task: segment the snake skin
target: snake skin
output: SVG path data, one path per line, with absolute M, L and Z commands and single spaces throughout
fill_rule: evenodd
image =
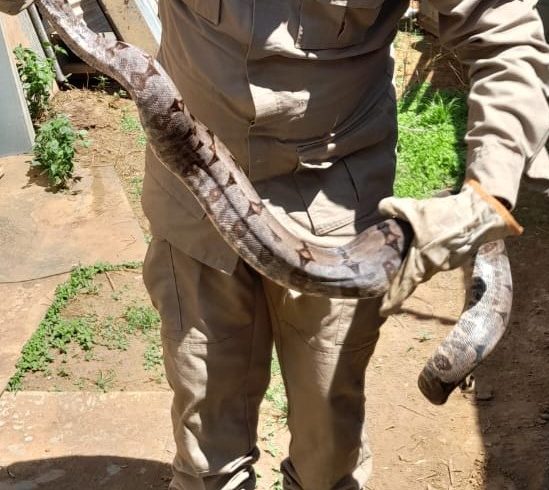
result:
M 154 59 L 133 46 L 95 34 L 74 16 L 67 0 L 37 0 L 43 14 L 70 48 L 87 63 L 119 82 L 131 95 L 137 106 L 148 141 L 161 162 L 187 186 L 200 203 L 219 232 L 229 244 L 248 264 L 278 284 L 309 294 L 337 297 L 370 298 L 383 295 L 405 256 L 413 235 L 410 225 L 402 221 L 389 219 L 367 229 L 344 247 L 325 248 L 303 241 L 283 228 L 265 207 L 251 184 L 221 141 L 189 113 L 172 81 Z M 502 241 L 483 246 L 476 256 L 468 303 L 459 321 L 428 362 L 419 378 L 419 387 L 430 401 L 437 404 L 444 403 L 451 392 L 489 353 L 505 332 L 511 307 L 512 285 L 510 270 Z

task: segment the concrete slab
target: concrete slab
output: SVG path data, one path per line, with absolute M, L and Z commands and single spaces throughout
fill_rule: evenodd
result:
M 101 261 L 115 263 L 142 260 L 146 249 L 144 238 L 115 172 L 112 167 L 82 169 L 78 173 L 82 178 L 72 194 L 50 192 L 28 176 L 29 165 L 25 162 L 30 157 L 21 156 L 0 159 L 0 166 L 4 167 L 5 175 L 0 180 L 0 298 L 0 339 L 0 393 L 14 371 L 14 366 L 22 347 L 35 329 L 51 301 L 56 285 L 65 280 L 70 269 L 79 264 L 91 264 Z
M 140 393 L 117 393 L 103 394 L 79 392 L 70 393 L 22 392 L 17 395 L 6 393 L 0 399 L 0 490 L 25 490 L 49 488 L 59 490 L 92 489 L 130 489 L 167 488 L 170 472 L 169 464 L 174 456 L 170 420 L 171 394 L 158 392 Z
M 28 155 L 0 160 L 0 164 L 4 167 L 5 175 L 0 181 L 0 247 L 2 254 L 0 265 L 0 283 L 26 281 L 66 272 L 78 264 L 90 264 L 100 261 L 116 263 L 142 259 L 146 249 L 144 238 L 113 167 L 107 166 L 78 169 L 80 180 L 70 193 L 54 192 L 44 186 L 43 179 L 36 178 L 36 172 L 29 173 Z

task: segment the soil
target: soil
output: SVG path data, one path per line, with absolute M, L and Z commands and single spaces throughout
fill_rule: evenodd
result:
M 446 407 L 433 407 L 424 400 L 415 385 L 415 377 L 434 348 L 457 317 L 463 304 L 463 286 L 459 274 L 441 275 L 420 290 L 404 312 L 387 322 L 367 375 L 368 418 L 375 461 L 374 475 L 367 488 L 371 490 L 487 489 L 494 490 L 549 490 L 549 377 L 545 368 L 549 357 L 549 227 L 548 201 L 525 190 L 521 197 L 515 214 L 527 230 L 522 238 L 509 241 L 509 252 L 515 279 L 515 307 L 508 334 L 492 356 L 475 374 L 476 384 L 473 394 L 454 394 Z M 129 100 L 97 91 L 73 90 L 57 94 L 55 101 L 57 110 L 68 114 L 78 128 L 87 129 L 93 143 L 89 149 L 80 151 L 79 166 L 115 165 L 143 231 L 148 234 L 148 225 L 139 205 L 140 183 L 143 177 L 144 151 L 137 131 L 130 132 L 121 128 L 124 114 L 135 116 L 135 109 Z M 47 376 L 36 374 L 25 379 L 25 389 L 59 390 L 98 389 L 98 372 L 115 373 L 105 389 L 122 390 L 167 390 L 168 386 L 158 370 L 152 372 L 143 369 L 143 355 L 148 339 L 136 334 L 126 352 L 96 346 L 91 357 L 74 345 L 65 356 L 56 360 Z M 441 52 L 435 39 L 429 36 L 421 39 L 414 32 L 399 35 L 396 54 L 398 65 L 396 80 L 401 90 L 415 81 L 428 79 L 437 87 L 462 88 L 466 83 L 465 71 L 450 53 Z M 63 313 L 68 318 L 93 314 L 101 326 L 109 316 L 120 320 L 128 304 L 150 306 L 138 271 L 110 273 L 114 288 L 106 276 L 97 276 L 97 294 L 78 296 Z M 280 488 L 278 466 L 288 447 L 289 435 L 285 425 L 285 405 L 278 395 L 283 391 L 280 375 L 275 371 L 271 387 L 273 395 L 263 406 L 259 432 L 262 457 L 258 466 L 260 489 Z M 70 376 L 58 376 L 59 371 L 69 372 Z

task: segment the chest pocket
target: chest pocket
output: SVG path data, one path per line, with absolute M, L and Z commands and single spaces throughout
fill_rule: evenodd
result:
M 221 0 L 183 0 L 183 4 L 184 3 L 201 17 L 216 25 L 218 25 L 220 21 L 221 5 Z
M 377 19 L 384 0 L 302 0 L 299 15 L 299 25 L 295 44 L 297 48 L 311 50 L 342 48 L 347 47 L 361 43 L 366 37 L 366 31 Z

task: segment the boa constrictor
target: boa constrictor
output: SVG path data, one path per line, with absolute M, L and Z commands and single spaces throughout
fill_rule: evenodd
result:
M 279 284 L 305 293 L 338 297 L 372 298 L 383 295 L 390 280 L 398 269 L 413 237 L 413 231 L 407 223 L 389 219 L 364 231 L 347 245 L 333 248 L 324 248 L 305 242 L 284 229 L 265 207 L 251 184 L 220 140 L 189 113 L 172 81 L 154 59 L 133 46 L 97 35 L 74 16 L 67 0 L 37 0 L 42 12 L 70 48 L 87 63 L 116 80 L 130 93 L 137 106 L 149 142 L 158 157 L 191 191 L 200 203 L 219 232 L 238 254 L 255 269 Z M 509 265 L 502 241 L 483 245 L 476 256 L 472 280 L 468 292 L 468 301 L 459 321 L 426 364 L 419 378 L 419 386 L 424 395 L 434 404 L 442 404 L 467 375 L 487 356 L 502 336 L 507 326 L 512 300 L 512 284 Z

